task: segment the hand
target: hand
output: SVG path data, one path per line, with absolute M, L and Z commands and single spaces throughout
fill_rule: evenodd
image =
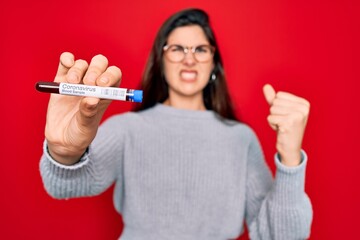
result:
M 310 104 L 307 100 L 286 92 L 275 92 L 274 88 L 271 85 L 267 84 L 262 88 L 266 99 L 270 106 L 270 114 L 267 119 L 270 125 L 277 133 L 277 137 L 276 148 L 281 157 L 281 161 L 284 165 L 291 166 L 299 165 L 301 161 L 301 149 L 302 141 L 308 118 L 310 108 Z
M 76 163 L 95 137 L 100 121 L 111 100 L 101 100 L 97 98 L 87 97 L 68 96 L 51 94 L 48 106 L 45 134 L 48 144 L 49 152 L 53 158 L 63 164 L 70 165 Z M 87 85 L 110 86 L 119 86 L 121 79 L 121 73 L 120 69 L 114 66 L 108 67 L 108 61 L 103 55 L 98 55 L 92 58 L 90 65 L 85 61 L 80 59 L 75 61 L 73 54 L 66 52 L 60 55 L 60 62 L 54 82 L 58 82 L 79 83 Z

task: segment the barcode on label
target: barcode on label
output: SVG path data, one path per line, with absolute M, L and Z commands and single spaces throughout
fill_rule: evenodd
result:
M 121 91 L 117 89 L 102 89 L 101 94 L 109 96 L 125 97 L 123 96 L 125 96 L 125 92 L 123 91 Z
M 102 95 L 110 95 L 110 89 L 102 89 L 101 92 Z

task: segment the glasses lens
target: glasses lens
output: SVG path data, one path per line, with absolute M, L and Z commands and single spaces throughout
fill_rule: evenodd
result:
M 203 45 L 195 48 L 195 52 L 194 53 L 195 57 L 198 62 L 205 62 L 210 61 L 213 55 L 213 52 L 210 46 L 204 45 Z
M 184 48 L 182 46 L 178 45 L 172 45 L 165 49 L 165 53 L 169 60 L 173 62 L 179 62 L 183 60 L 185 56 Z

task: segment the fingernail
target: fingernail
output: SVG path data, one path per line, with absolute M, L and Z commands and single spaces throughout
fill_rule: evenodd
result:
M 109 79 L 105 77 L 103 77 L 100 79 L 101 83 L 102 83 L 106 85 L 109 81 Z

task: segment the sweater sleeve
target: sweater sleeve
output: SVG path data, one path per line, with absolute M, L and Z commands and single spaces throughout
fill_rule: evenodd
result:
M 50 155 L 47 149 L 47 143 L 45 139 L 43 154 L 40 161 L 40 172 L 45 190 L 51 196 L 58 199 L 64 199 L 76 197 L 94 196 L 103 192 L 114 183 L 114 181 L 118 178 L 121 171 L 122 164 L 121 163 L 125 134 L 118 130 L 114 131 L 116 122 L 112 120 L 108 120 L 103 125 L 99 127 L 97 134 L 95 138 L 89 147 L 87 152 L 83 155 L 79 162 L 70 166 L 63 165 L 55 161 Z
M 282 240 L 303 239 L 309 238 L 312 219 L 312 209 L 310 201 L 304 190 L 305 176 L 305 170 L 307 161 L 307 157 L 304 151 L 302 151 L 302 161 L 300 165 L 295 167 L 288 167 L 282 164 L 279 159 L 277 154 L 275 155 L 276 173 L 275 179 L 273 180 L 269 169 L 264 160 L 263 154 L 259 143 L 255 135 L 253 140 L 250 144 L 249 150 L 247 190 L 246 209 L 246 219 L 249 230 L 250 238 L 255 240 L 270 239 Z

